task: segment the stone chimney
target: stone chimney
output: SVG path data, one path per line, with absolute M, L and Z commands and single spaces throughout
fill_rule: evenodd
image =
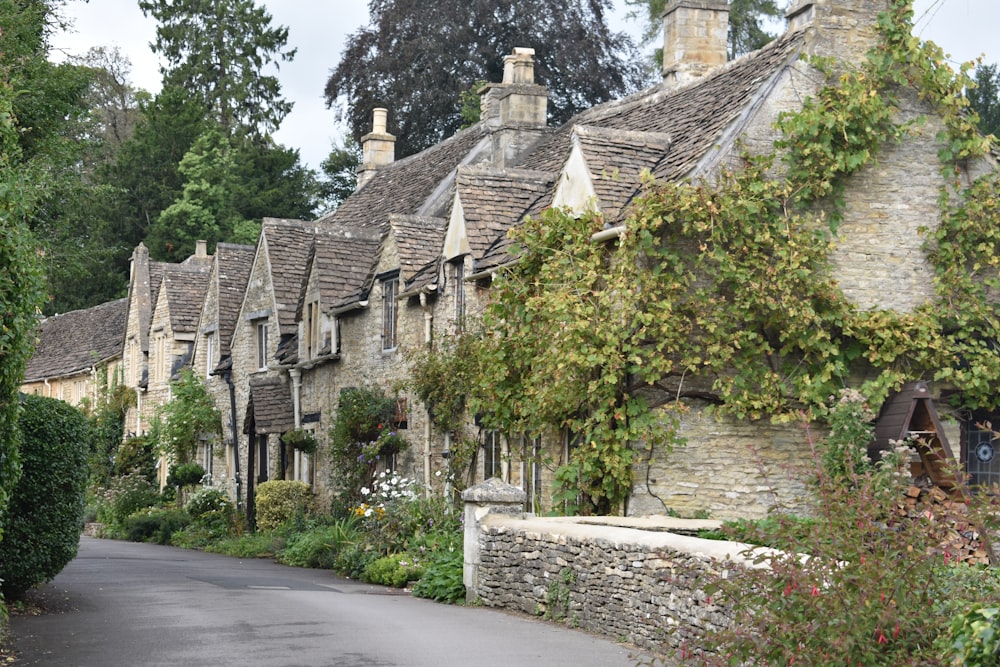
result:
M 195 256 L 199 258 L 208 258 L 207 247 L 207 240 L 196 240 L 196 249 Z
M 662 74 L 665 82 L 679 86 L 703 76 L 712 69 L 725 63 L 728 56 L 728 40 L 729 8 L 727 0 L 668 0 L 663 13 L 664 39 Z
M 877 41 L 877 23 L 879 14 L 888 10 L 888 0 L 795 0 L 785 14 L 789 31 L 808 29 L 811 33 L 804 49 L 807 53 L 824 57 L 831 57 L 847 62 L 859 62 Z
M 361 187 L 373 177 L 377 169 L 393 162 L 395 137 L 387 132 L 387 109 L 377 107 L 373 112 L 373 127 L 372 132 L 362 137 L 362 164 L 357 173 L 357 188 Z
M 511 54 L 504 57 L 503 82 L 488 84 L 483 88 L 480 119 L 492 133 L 494 165 L 501 168 L 518 157 L 547 127 L 547 89 L 534 81 L 534 49 L 518 47 Z

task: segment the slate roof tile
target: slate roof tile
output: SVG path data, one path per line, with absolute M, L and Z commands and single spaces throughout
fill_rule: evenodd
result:
M 299 303 L 303 281 L 317 223 L 298 220 L 264 218 L 262 224 L 262 244 L 266 243 L 267 259 L 273 290 L 273 297 L 276 305 L 280 334 L 293 334 L 297 329 L 295 318 Z
M 404 286 L 404 291 L 421 288 L 434 283 L 442 255 L 441 251 L 448 223 L 448 219 L 417 216 L 391 215 L 390 224 L 395 237 L 400 263 L 400 276 Z M 418 286 L 414 281 L 419 274 L 421 281 Z
M 216 287 L 218 294 L 218 329 L 220 358 L 230 355 L 230 345 L 252 266 L 255 253 L 255 246 L 220 243 L 216 247 L 215 255 L 216 271 Z
M 167 297 L 170 317 L 170 324 L 174 334 L 188 334 L 196 332 L 210 276 L 210 265 L 202 263 L 194 264 L 185 264 L 168 264 L 164 266 L 162 283 L 159 295 Z
M 127 299 L 123 298 L 86 309 L 74 311 L 46 318 L 40 322 L 38 332 L 39 342 L 26 367 L 25 382 L 32 382 L 72 375 L 88 370 L 97 363 L 113 358 L 122 354 L 127 312 Z
M 254 429 L 257 434 L 279 434 L 294 428 L 294 421 L 291 394 L 289 386 L 276 377 L 252 377 L 249 382 L 250 392 L 250 397 L 244 425 L 244 433 L 250 433 L 251 419 L 254 424 Z

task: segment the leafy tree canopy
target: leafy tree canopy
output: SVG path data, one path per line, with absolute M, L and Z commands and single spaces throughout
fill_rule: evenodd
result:
M 611 32 L 605 19 L 611 0 L 447 0 L 431 3 L 420 0 L 370 0 L 370 24 L 350 36 L 340 61 L 325 85 L 326 100 L 347 123 L 356 142 L 370 130 L 372 108 L 389 108 L 389 131 L 396 135 L 396 156 L 401 157 L 418 152 L 461 128 L 461 95 L 477 80 L 501 81 L 504 57 L 517 46 L 536 49 L 536 81 L 548 87 L 550 121 L 560 124 L 579 111 L 636 89 L 643 81 L 634 44 L 626 34 Z
M 1000 137 L 1000 71 L 997 64 L 981 64 L 976 68 L 974 78 L 976 86 L 969 88 L 967 94 L 971 107 L 979 114 L 979 127 L 983 133 Z
M 139 5 L 146 16 L 151 16 L 158 21 L 157 34 L 152 50 L 165 58 L 167 64 L 161 69 L 165 85 L 182 87 L 192 92 L 208 109 L 224 130 L 229 132 L 241 127 L 254 134 L 267 134 L 276 129 L 293 105 L 281 97 L 277 76 L 263 73 L 266 67 L 294 59 L 295 49 L 287 49 L 288 27 L 271 27 L 271 14 L 251 0 L 219 0 L 209 3 L 199 0 L 140 0 Z

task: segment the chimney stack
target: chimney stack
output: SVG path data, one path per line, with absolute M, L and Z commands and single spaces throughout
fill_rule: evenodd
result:
M 195 256 L 199 258 L 205 258 L 208 256 L 207 249 L 207 240 L 196 240 L 196 249 Z
M 831 57 L 838 61 L 849 62 L 859 62 L 877 42 L 877 25 L 879 13 L 889 10 L 889 0 L 795 0 L 787 11 L 785 17 L 790 31 L 808 28 L 811 33 L 805 48 L 806 53 L 823 57 Z
M 508 163 L 516 161 L 526 148 L 531 145 L 547 127 L 547 88 L 534 82 L 534 48 L 516 47 L 511 54 L 504 57 L 503 82 L 487 84 L 482 94 L 480 119 L 490 131 L 493 145 L 493 162 L 495 167 L 503 169 Z
M 359 188 L 369 181 L 374 175 L 377 169 L 393 162 L 395 137 L 387 132 L 387 108 L 375 108 L 373 112 L 373 128 L 372 132 L 362 137 L 362 164 L 358 171 L 357 186 Z
M 728 53 L 729 4 L 727 0 L 668 0 L 663 13 L 664 38 L 663 59 L 663 81 L 679 86 L 703 76 L 712 69 L 727 62 Z

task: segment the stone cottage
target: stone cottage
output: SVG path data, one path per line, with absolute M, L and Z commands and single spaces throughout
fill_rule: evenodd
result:
M 59 399 L 76 406 L 95 405 L 99 399 L 98 391 L 110 384 L 121 381 L 122 359 L 126 309 L 126 299 L 119 299 L 93 307 L 52 316 L 41 320 L 37 336 L 38 344 L 26 368 L 20 392 Z

